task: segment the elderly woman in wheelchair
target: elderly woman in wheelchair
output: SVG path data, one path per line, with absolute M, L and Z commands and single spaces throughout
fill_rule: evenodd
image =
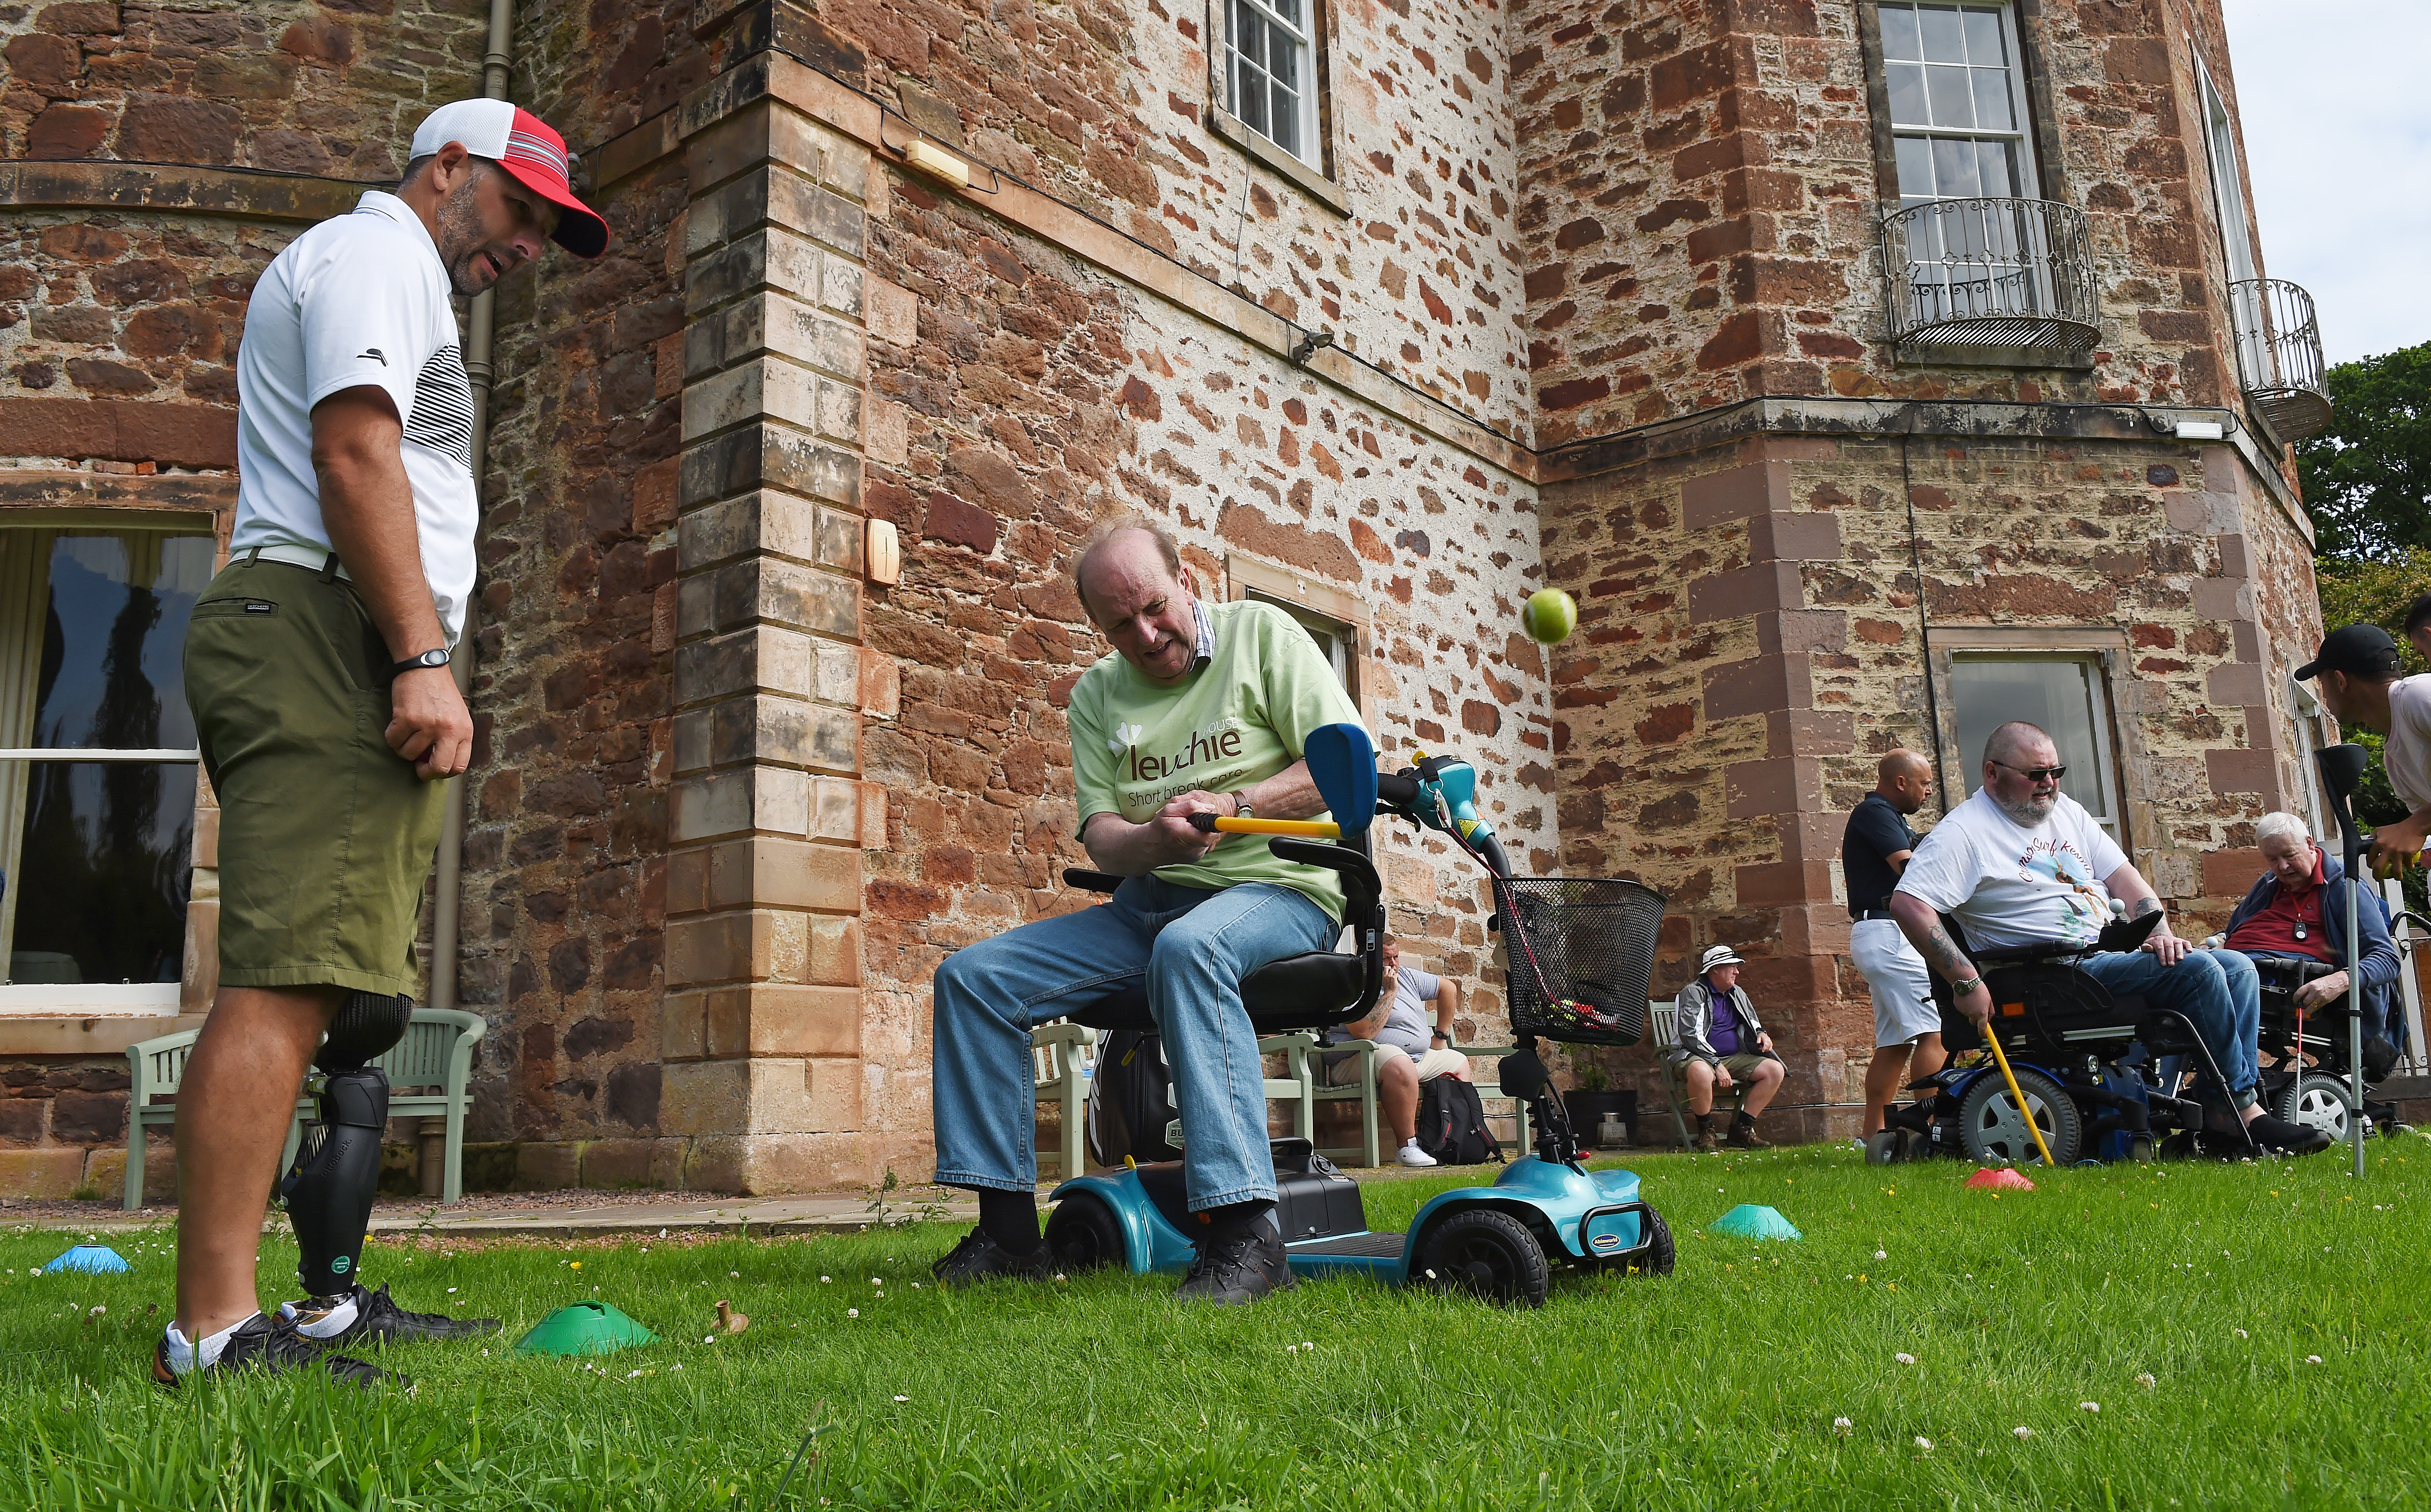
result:
M 1993 1032 L 2017 1066 L 2023 1115 L 1996 1078 L 1953 1067 L 1935 1079 L 1933 1099 L 1893 1121 L 1934 1145 L 1941 1129 L 1970 1157 L 2020 1160 L 2036 1152 L 2026 1117 L 2042 1129 L 2054 1161 L 2070 1162 L 2089 1148 L 2138 1154 L 2161 1127 L 2201 1133 L 2203 1147 L 2228 1154 L 2326 1149 L 2328 1134 L 2275 1119 L 2256 1100 L 2258 984 L 2253 963 L 2236 952 L 2201 950 L 2170 932 L 2159 899 L 2107 834 L 2059 786 L 2066 770 L 2048 733 L 2018 721 L 1994 731 L 1984 750 L 1981 789 L 1943 818 L 1917 848 L 1892 898 L 1892 915 L 1936 975 L 1948 1048 L 1955 1054 Z M 2151 1086 L 2146 1067 L 2154 1056 L 2187 1054 L 2203 1075 L 2200 1105 Z

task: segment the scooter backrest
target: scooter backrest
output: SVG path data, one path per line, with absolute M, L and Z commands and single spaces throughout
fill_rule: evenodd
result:
M 1379 793 L 1373 744 L 1366 729 L 1354 723 L 1343 722 L 1323 726 L 1310 732 L 1304 744 L 1303 756 L 1313 780 L 1331 815 L 1346 839 L 1364 833 L 1373 821 Z

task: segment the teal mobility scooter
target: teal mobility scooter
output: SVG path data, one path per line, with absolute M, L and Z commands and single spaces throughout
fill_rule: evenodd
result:
M 1511 879 L 1499 844 L 1473 810 L 1474 769 L 1452 758 L 1421 758 L 1416 766 L 1380 779 L 1368 735 L 1355 724 L 1335 724 L 1312 732 L 1304 756 L 1335 823 L 1205 818 L 1201 828 L 1267 835 L 1277 856 L 1334 870 L 1343 879 L 1354 950 L 1311 952 L 1261 966 L 1242 983 L 1243 1000 L 1260 1034 L 1345 1024 L 1366 1015 L 1383 989 L 1382 886 L 1366 845 L 1366 830 L 1380 813 L 1444 832 L 1493 879 L 1497 927 L 1509 953 L 1513 1021 L 1522 1049 L 1501 1064 L 1501 1090 L 1530 1106 L 1535 1150 L 1507 1166 L 1493 1184 L 1456 1188 L 1429 1200 L 1405 1234 L 1371 1230 L 1358 1185 L 1299 1138 L 1273 1141 L 1279 1201 L 1273 1215 L 1295 1276 L 1362 1275 L 1385 1283 L 1461 1289 L 1505 1304 L 1542 1305 L 1557 1269 L 1666 1275 L 1674 1266 L 1673 1236 L 1628 1170 L 1585 1170 L 1579 1144 L 1534 1046 L 1537 1035 L 1593 1043 L 1633 1044 L 1643 1033 L 1647 980 L 1664 899 L 1631 882 Z M 1080 1176 L 1059 1185 L 1045 1236 L 1059 1268 L 1069 1273 L 1121 1264 L 1135 1273 L 1185 1271 L 1193 1261 L 1182 1161 Z M 1070 1016 L 1098 1029 L 1150 1028 L 1144 992 L 1135 986 Z M 1074 868 L 1067 883 L 1110 892 L 1117 879 Z

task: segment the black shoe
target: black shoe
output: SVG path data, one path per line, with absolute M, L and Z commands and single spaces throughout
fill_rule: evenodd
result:
M 950 1252 L 932 1266 L 932 1275 L 947 1288 L 959 1288 L 1001 1277 L 1041 1279 L 1051 1273 L 1052 1258 L 1043 1242 L 1025 1255 L 1006 1249 L 981 1228 L 975 1228 Z
M 2247 1126 L 2248 1132 L 2265 1152 L 2283 1155 L 2307 1155 L 2325 1150 L 2334 1142 L 2330 1132 L 2318 1126 L 2287 1123 L 2266 1114 L 2252 1120 Z
M 279 1314 L 258 1314 L 228 1336 L 217 1359 L 188 1375 L 225 1377 L 248 1369 L 275 1372 L 301 1369 L 323 1369 L 340 1383 L 373 1389 L 392 1387 L 410 1392 L 412 1385 L 406 1377 L 338 1352 L 296 1333 L 291 1320 Z M 155 1386 L 175 1390 L 186 1380 L 171 1369 L 165 1335 L 157 1346 L 151 1372 Z
M 1295 1283 L 1288 1267 L 1283 1244 L 1269 1223 L 1263 1220 L 1244 1235 L 1200 1244 L 1196 1260 L 1177 1292 L 1178 1300 L 1244 1306 L 1269 1293 L 1290 1288 Z
M 353 1322 L 327 1336 L 303 1334 L 308 1340 L 327 1347 L 356 1346 L 383 1346 L 394 1343 L 481 1336 L 497 1332 L 501 1326 L 496 1319 L 464 1319 L 405 1310 L 393 1302 L 385 1284 L 375 1292 L 359 1285 L 338 1299 L 311 1299 L 284 1304 L 280 1312 L 296 1325 L 299 1333 L 350 1299 L 357 1306 Z

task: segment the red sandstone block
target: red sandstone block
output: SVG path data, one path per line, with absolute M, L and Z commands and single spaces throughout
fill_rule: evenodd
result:
M 2258 848 L 2211 850 L 2202 857 L 2201 880 L 2204 895 L 2216 898 L 2239 898 L 2251 888 L 2268 866 Z

